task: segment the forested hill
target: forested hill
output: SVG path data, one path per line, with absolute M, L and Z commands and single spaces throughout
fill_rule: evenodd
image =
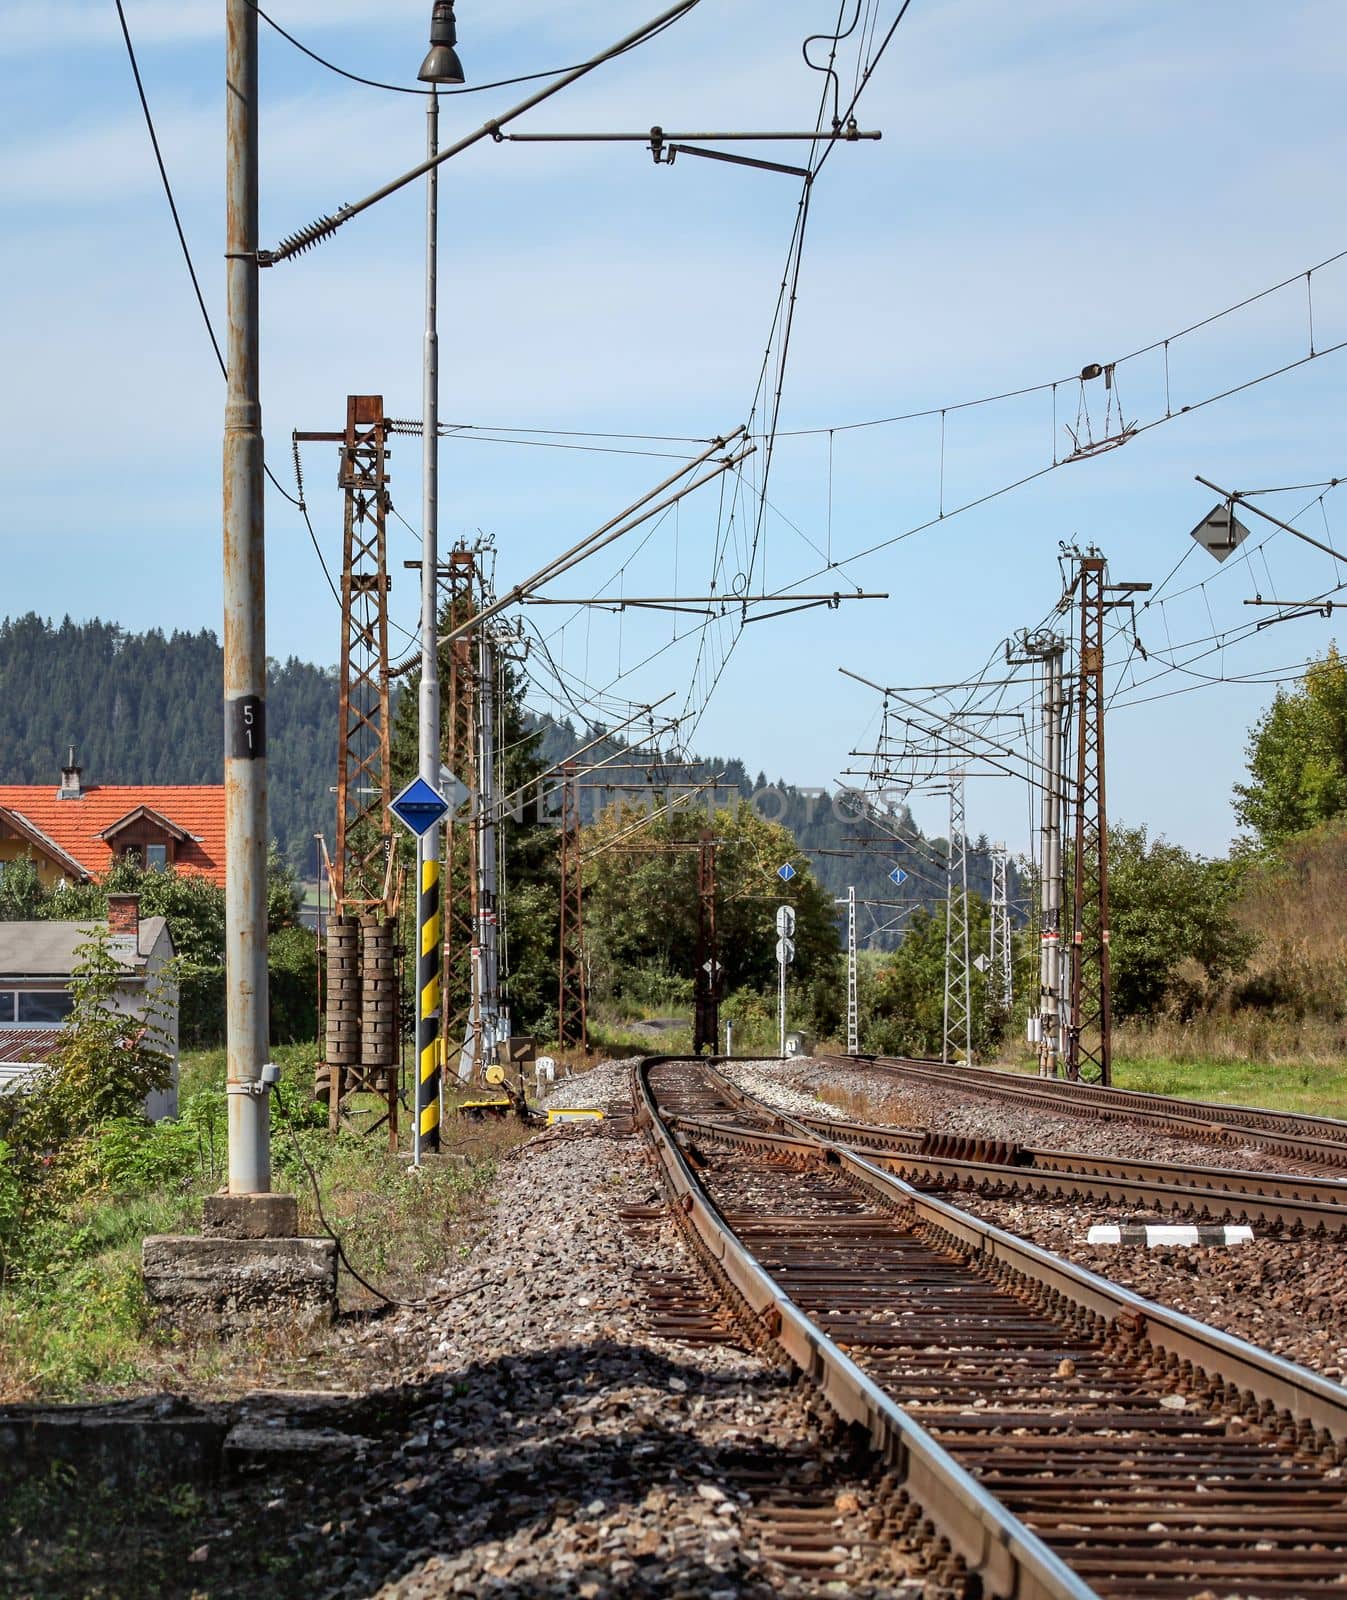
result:
M 58 782 L 69 744 L 75 744 L 86 783 L 218 783 L 222 781 L 222 649 L 213 632 L 133 634 L 105 621 L 51 623 L 31 614 L 0 622 L 0 783 Z M 269 786 L 272 832 L 298 870 L 313 872 L 313 836 L 331 812 L 338 696 L 335 672 L 292 659 L 269 667 Z
M 32 614 L 0 623 L 0 783 L 57 782 L 68 745 L 75 744 L 87 783 L 220 783 L 222 651 L 214 633 L 131 633 L 103 621 L 53 624 Z M 944 840 L 924 840 L 905 812 L 872 821 L 849 818 L 833 798 L 750 774 L 736 757 L 700 760 L 687 767 L 652 767 L 645 756 L 623 760 L 622 743 L 609 739 L 584 757 L 586 762 L 618 757 L 585 782 L 651 784 L 653 793 L 663 779 L 695 784 L 723 774 L 717 803 L 728 803 L 733 792 L 752 797 L 764 816 L 790 828 L 825 886 L 840 897 L 852 883 L 865 901 L 942 902 Z M 315 871 L 313 834 L 333 828 L 338 690 L 336 671 L 293 660 L 271 663 L 269 675 L 269 790 L 272 833 L 295 869 L 307 877 Z M 543 760 L 559 761 L 599 731 L 549 721 L 541 725 Z M 986 897 L 990 894 L 990 864 L 981 839 L 969 852 L 969 887 Z M 860 911 L 861 938 L 881 923 L 903 924 L 902 907 L 876 904 Z M 640 796 L 593 787 L 581 796 L 586 821 L 604 804 Z M 897 864 L 910 875 L 899 889 L 886 876 Z M 1012 902 L 1020 890 L 1012 868 Z M 903 837 L 888 844 L 891 829 Z

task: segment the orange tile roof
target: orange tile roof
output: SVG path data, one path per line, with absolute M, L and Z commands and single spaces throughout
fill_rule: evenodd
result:
M 184 873 L 200 873 L 223 887 L 225 866 L 224 786 L 173 786 L 87 785 L 79 799 L 58 799 L 55 784 L 37 785 L 0 785 L 0 808 L 13 811 L 95 876 L 107 870 L 115 859 L 107 841 L 96 836 L 142 805 L 160 813 L 191 836 L 188 844 L 178 844 L 174 865 Z

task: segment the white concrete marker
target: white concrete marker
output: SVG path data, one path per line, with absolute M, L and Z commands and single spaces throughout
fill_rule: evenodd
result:
M 1148 1248 L 1163 1246 L 1231 1246 L 1253 1241 L 1254 1235 L 1250 1225 L 1091 1225 L 1086 1240 L 1091 1244 L 1120 1245 L 1144 1245 Z

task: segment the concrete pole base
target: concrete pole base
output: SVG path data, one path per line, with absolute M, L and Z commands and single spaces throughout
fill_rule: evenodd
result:
M 150 1236 L 143 1241 L 142 1272 L 149 1304 L 158 1320 L 191 1336 L 226 1336 L 268 1327 L 304 1328 L 330 1323 L 336 1312 L 337 1245 L 333 1239 L 298 1237 L 297 1201 L 293 1195 L 210 1195 L 205 1204 L 201 1236 Z

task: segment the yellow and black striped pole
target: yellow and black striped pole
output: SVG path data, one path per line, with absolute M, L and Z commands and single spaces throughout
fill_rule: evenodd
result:
M 416 1160 L 424 1151 L 437 1151 L 440 1146 L 441 981 L 440 976 L 442 925 L 440 902 L 440 862 L 421 849 L 419 871 L 418 925 L 420 934 L 417 968 L 416 1042 L 417 1078 L 414 1131 Z

